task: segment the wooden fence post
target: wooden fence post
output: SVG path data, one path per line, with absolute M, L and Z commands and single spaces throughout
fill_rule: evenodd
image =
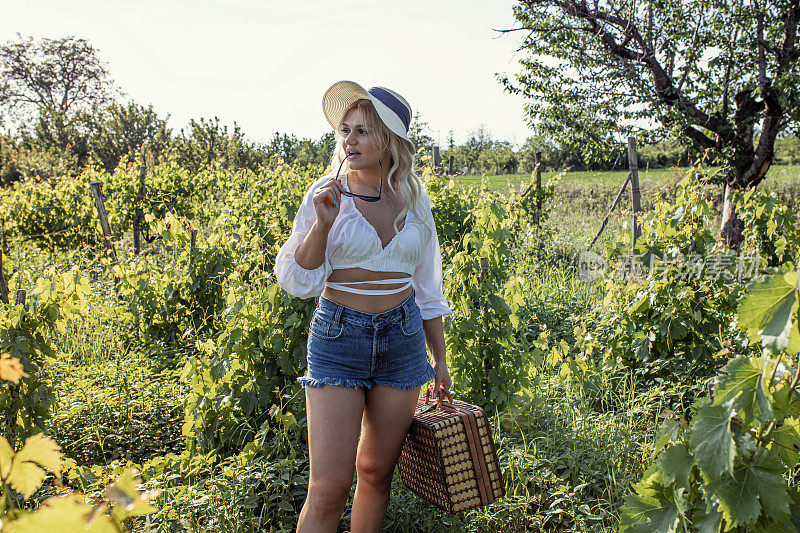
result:
M 437 145 L 433 145 L 432 149 L 433 155 L 433 161 L 434 169 L 438 170 L 441 166 L 441 159 L 440 155 L 439 146 Z
M 485 378 L 486 388 L 484 392 L 487 398 L 489 398 L 491 392 L 490 373 L 492 369 L 492 363 L 486 358 L 484 358 L 483 363 Z M 483 284 L 488 275 L 488 257 L 480 257 L 480 271 L 478 278 L 479 283 Z M 483 303 L 484 331 L 488 331 L 487 315 L 488 309 L 487 303 Z
M 541 187 L 542 163 L 541 152 L 537 151 L 535 155 L 536 173 L 536 186 L 537 210 L 540 214 L 542 209 Z
M 632 235 L 632 255 L 633 255 L 636 242 L 641 234 L 638 217 L 641 210 L 639 181 L 638 170 L 638 160 L 636 148 L 636 138 L 631 135 L 628 139 L 628 154 L 630 174 L 632 188 L 631 193 L 633 212 L 632 220 L 633 224 Z
M 0 225 L 0 229 L 2 237 L 2 240 L 0 240 L 0 301 L 5 304 L 9 304 L 8 292 L 8 288 L 6 280 L 4 276 L 3 259 L 3 250 L 5 242 L 5 232 L 4 219 Z
M 449 157 L 449 168 L 448 173 L 449 175 L 453 175 L 454 173 L 454 157 L 455 156 L 451 155 Z
M 111 253 L 114 265 L 118 263 L 117 255 L 113 243 L 112 236 L 106 210 L 103 201 L 100 182 L 91 182 L 90 185 L 100 220 L 107 248 Z
M 136 206 L 134 218 L 134 225 L 133 229 L 134 233 L 134 254 L 139 255 L 141 248 L 141 226 L 143 219 L 143 212 L 142 205 L 144 194 L 145 185 L 146 165 L 145 160 L 138 168 L 140 172 L 140 184 L 136 199 Z
M 18 414 L 16 407 L 8 410 L 6 417 L 7 432 L 6 437 L 12 449 L 15 449 L 16 439 L 16 425 Z M 20 391 L 21 387 L 19 384 L 9 383 L 9 391 L 12 398 L 12 402 L 20 397 Z M 24 304 L 26 299 L 27 291 L 23 289 L 18 289 L 16 295 L 15 306 Z

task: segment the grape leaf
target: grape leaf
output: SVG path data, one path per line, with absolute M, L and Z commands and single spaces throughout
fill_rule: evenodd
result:
M 789 495 L 791 500 L 790 509 L 790 524 L 794 527 L 796 531 L 800 531 L 800 492 L 796 488 L 792 488 Z
M 625 502 L 620 511 L 621 515 L 620 528 L 621 533 L 625 532 L 646 531 L 657 533 L 673 533 L 678 523 L 678 511 L 671 502 L 648 497 L 643 497 L 636 494 L 630 494 L 625 497 Z
M 800 352 L 800 321 L 795 320 L 792 328 L 790 334 L 788 345 L 785 351 L 790 355 L 795 355 Z
M 722 513 L 713 508 L 710 504 L 709 508 L 704 510 L 696 510 L 692 514 L 692 531 L 699 533 L 719 533 L 722 519 Z
M 760 358 L 750 358 L 743 356 L 739 356 L 724 367 L 721 374 L 717 379 L 718 383 L 716 394 L 715 404 L 720 404 L 732 401 L 732 406 L 743 420 L 745 424 L 751 424 L 754 420 L 765 421 L 775 419 L 770 400 L 765 393 L 762 381 L 763 373 L 763 364 L 769 360 Z
M 752 286 L 750 292 L 741 302 L 737 311 L 740 325 L 750 331 L 759 330 L 762 338 L 762 345 L 771 347 L 774 351 L 781 351 L 788 346 L 791 332 L 792 316 L 792 310 L 796 303 L 796 286 L 788 283 L 787 276 L 776 274 L 759 283 Z
M 657 455 L 668 443 L 677 441 L 680 429 L 681 428 L 680 423 L 676 418 L 666 418 L 662 423 L 660 427 L 661 430 L 657 439 L 654 445 L 654 455 Z
M 40 486 L 46 474 L 43 467 L 60 476 L 61 466 L 61 460 L 60 447 L 51 439 L 41 433 L 27 438 L 22 450 L 15 455 L 6 479 L 11 485 L 13 489 L 22 495 L 26 499 L 33 495 Z
M 703 472 L 715 478 L 732 471 L 736 448 L 730 430 L 730 419 L 733 414 L 729 403 L 718 405 L 703 403 L 699 409 L 697 417 L 690 430 L 690 447 L 696 463 Z
M 39 533 L 43 532 L 76 533 L 117 533 L 117 528 L 105 518 L 95 518 L 95 508 L 81 501 L 81 496 L 71 495 L 66 497 L 56 497 L 46 500 L 40 508 L 35 512 L 21 516 L 19 519 L 7 523 L 3 529 L 4 533 Z
M 762 341 L 762 346 L 768 347 L 772 348 L 775 352 L 783 351 L 789 347 L 792 333 L 793 318 L 797 313 L 797 306 L 796 293 L 792 292 L 790 296 L 785 299 L 775 313 L 772 319 L 766 323 L 761 331 Z
M 26 499 L 30 498 L 38 489 L 41 485 L 46 475 L 46 474 L 38 465 L 28 462 L 20 461 L 15 459 L 12 465 L 8 478 L 12 488 Z
M 689 478 L 693 464 L 693 460 L 683 443 L 674 444 L 665 449 L 659 460 L 660 467 L 663 472 L 665 485 L 675 482 L 677 486 L 688 489 L 688 484 Z
M 788 418 L 784 420 L 782 425 L 773 431 L 772 437 L 774 442 L 770 444 L 770 448 L 776 450 L 784 462 L 790 469 L 796 466 L 800 457 L 800 420 L 793 418 Z
M 772 393 L 772 402 L 773 410 L 777 419 L 786 418 L 792 416 L 793 411 L 789 396 L 789 384 L 785 383 L 779 388 L 775 389 Z M 794 391 L 791 394 L 796 395 Z
M 36 463 L 47 469 L 57 476 L 59 476 L 61 471 L 62 456 L 60 446 L 52 439 L 44 435 L 44 433 L 39 433 L 28 438 L 23 448 L 16 456 L 15 461 L 28 461 Z
M 29 375 L 24 372 L 23 366 L 18 358 L 11 357 L 9 353 L 0 354 L 0 379 L 6 380 L 18 384 L 22 377 L 29 377 Z
M 761 449 L 756 454 L 752 462 L 738 462 L 733 471 L 733 475 L 720 477 L 709 484 L 709 488 L 719 500 L 719 509 L 731 527 L 752 525 L 760 517 L 762 509 L 767 516 L 782 521 L 789 517 L 789 498 L 786 483 L 781 474 L 782 468 L 767 450 Z
M 13 463 L 14 452 L 8 442 L 4 437 L 0 437 L 0 478 L 6 479 L 9 473 Z

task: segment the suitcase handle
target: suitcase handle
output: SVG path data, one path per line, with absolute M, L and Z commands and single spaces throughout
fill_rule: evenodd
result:
M 443 396 L 448 398 L 450 404 L 452 405 L 453 401 L 452 396 L 449 390 L 445 390 L 437 394 L 437 406 L 441 408 L 443 404 Z M 430 402 L 431 391 L 431 387 L 428 386 L 425 397 L 425 405 L 428 405 Z

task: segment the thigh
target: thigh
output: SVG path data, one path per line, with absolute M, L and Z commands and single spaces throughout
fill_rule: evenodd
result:
M 309 444 L 310 482 L 352 483 L 357 446 L 364 407 L 365 399 L 363 390 L 327 384 L 323 387 L 305 387 Z
M 403 442 L 411 424 L 419 395 L 419 387 L 408 390 L 404 390 L 377 385 L 365 392 L 366 399 L 362 425 L 362 436 L 358 448 L 358 459 L 359 467 L 388 476 L 392 472 L 401 452 Z

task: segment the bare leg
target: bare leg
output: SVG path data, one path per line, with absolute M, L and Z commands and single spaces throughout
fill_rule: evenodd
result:
M 362 436 L 358 448 L 356 463 L 357 475 L 357 482 L 351 515 L 351 533 L 379 532 L 385 515 L 389 499 L 393 471 L 400 455 L 404 438 L 410 426 L 419 394 L 419 388 L 408 390 L 401 390 L 389 387 L 375 386 L 365 392 L 366 400 L 362 425 Z
M 320 388 L 305 387 L 309 443 L 310 478 L 307 498 L 299 517 L 297 531 L 302 532 L 335 532 L 341 519 L 353 479 L 358 438 L 365 400 L 363 389 L 345 388 L 333 385 L 326 385 Z

